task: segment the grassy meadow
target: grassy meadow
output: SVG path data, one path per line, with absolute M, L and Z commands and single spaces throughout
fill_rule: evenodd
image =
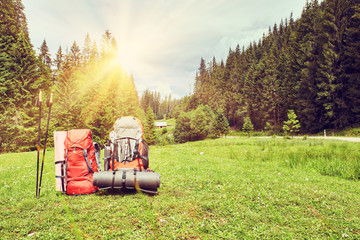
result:
M 189 143 L 178 145 L 156 146 L 150 148 L 150 167 L 161 174 L 161 184 L 158 195 L 152 196 L 130 192 L 109 193 L 102 191 L 92 195 L 68 196 L 55 192 L 54 167 L 54 153 L 51 149 L 47 151 L 41 198 L 35 199 L 36 161 L 36 152 L 32 152 L 0 155 L 0 239 L 201 239 L 252 239 L 256 238 L 285 239 L 337 239 L 341 238 L 360 239 L 360 160 L 359 143 L 314 139 L 303 140 L 299 139 L 287 139 L 223 138 Z

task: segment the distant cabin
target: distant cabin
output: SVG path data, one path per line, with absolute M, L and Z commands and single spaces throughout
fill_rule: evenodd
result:
M 155 122 L 155 127 L 160 128 L 164 128 L 168 126 L 166 122 Z

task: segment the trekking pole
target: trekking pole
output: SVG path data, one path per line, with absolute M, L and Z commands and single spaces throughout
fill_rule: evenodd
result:
M 45 135 L 45 139 L 43 151 L 42 162 L 40 176 L 39 188 L 38 192 L 39 196 L 40 196 L 42 180 L 42 176 L 44 163 L 46 148 L 48 133 L 50 119 L 51 109 L 53 102 L 53 92 L 51 92 L 47 102 L 47 105 L 49 108 L 47 123 L 47 126 Z
M 41 89 L 40 88 L 36 102 L 36 106 L 39 107 L 39 112 L 38 129 L 38 133 L 37 150 L 37 168 L 36 185 L 36 198 L 38 195 L 38 189 L 39 171 L 39 160 L 41 147 L 40 144 L 41 124 L 41 112 L 42 94 L 43 90 Z

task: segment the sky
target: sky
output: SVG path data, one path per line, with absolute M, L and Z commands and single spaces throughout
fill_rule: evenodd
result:
M 139 95 L 146 89 L 160 92 L 163 97 L 169 94 L 176 98 L 188 95 L 192 92 L 196 74 L 200 65 L 201 57 L 208 63 L 214 56 L 218 62 L 226 59 L 230 48 L 235 49 L 237 44 L 247 47 L 250 42 L 259 40 L 275 23 L 279 25 L 281 19 L 289 18 L 292 12 L 294 19 L 299 18 L 307 0 L 63 0 L 59 1 L 51 0 L 23 0 L 31 41 L 37 52 L 45 38 L 53 58 L 60 45 L 64 49 L 71 47 L 75 40 L 82 48 L 87 32 L 100 49 L 102 35 L 108 30 L 112 33 L 118 44 L 121 63 L 128 72 L 133 74 Z

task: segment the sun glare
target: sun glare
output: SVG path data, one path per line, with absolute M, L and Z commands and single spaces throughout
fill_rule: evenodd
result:
M 131 51 L 128 50 L 123 48 L 121 48 L 117 51 L 116 56 L 116 61 L 121 65 L 123 69 L 130 73 L 135 69 L 131 68 L 133 67 L 133 61 L 134 57 L 131 52 Z

